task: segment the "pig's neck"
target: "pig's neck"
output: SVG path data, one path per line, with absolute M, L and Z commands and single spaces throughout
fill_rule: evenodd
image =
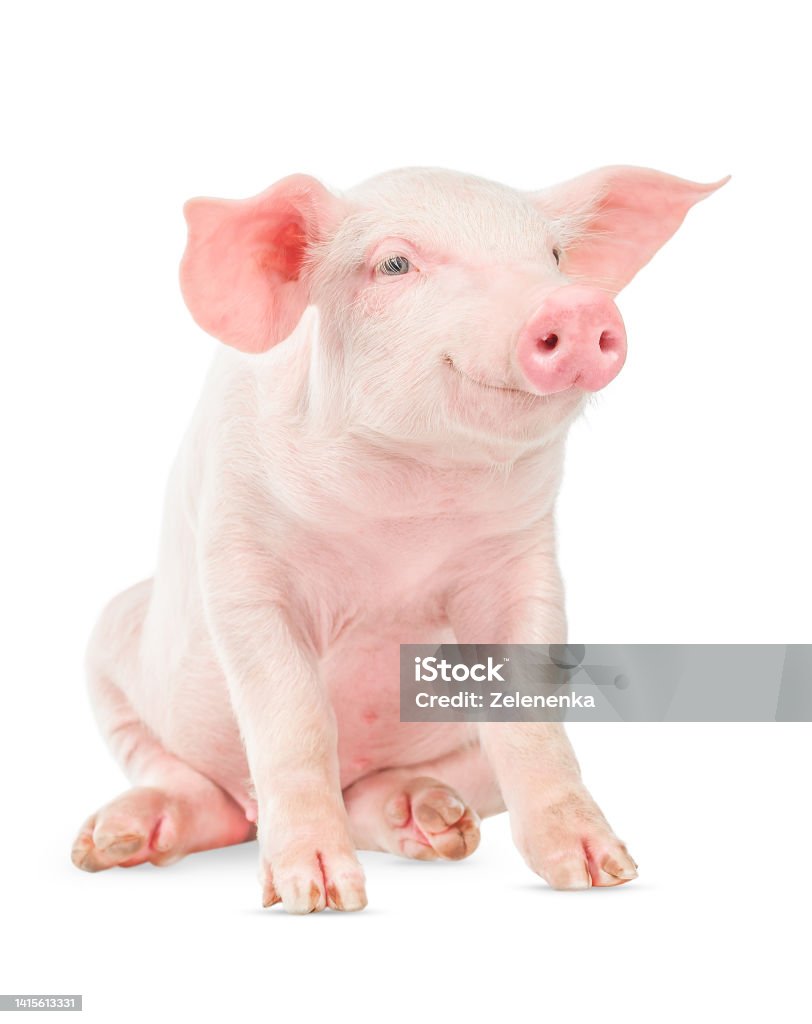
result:
M 388 459 L 402 463 L 412 463 L 440 473 L 477 472 L 489 475 L 500 472 L 509 473 L 515 465 L 544 459 L 550 448 L 558 439 L 548 439 L 543 443 L 529 445 L 504 442 L 486 438 L 458 438 L 443 443 L 387 436 L 371 428 L 350 424 L 341 433 L 341 443 L 351 445 L 360 456 L 380 460 Z
M 285 477 L 287 495 L 293 498 L 291 509 L 308 508 L 315 511 L 315 518 L 325 525 L 394 520 L 427 521 L 439 518 L 484 518 L 507 526 L 514 521 L 522 526 L 551 512 L 560 482 L 565 439 L 524 451 L 507 460 L 489 460 L 480 453 L 465 456 L 418 443 L 396 442 L 367 431 L 348 430 L 338 436 L 325 437 L 316 433 L 305 433 L 298 442 L 302 460 L 312 471 L 303 477 L 300 465 L 273 465 L 272 477 L 278 482 Z

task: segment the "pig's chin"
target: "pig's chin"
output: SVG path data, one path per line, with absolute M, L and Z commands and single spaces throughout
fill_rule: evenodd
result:
M 578 412 L 584 400 L 584 392 L 575 386 L 551 395 L 538 394 L 511 383 L 487 379 L 477 373 L 467 371 L 450 356 L 444 355 L 443 360 L 451 415 L 470 429 L 489 436 L 524 442 L 541 439 L 558 429 Z

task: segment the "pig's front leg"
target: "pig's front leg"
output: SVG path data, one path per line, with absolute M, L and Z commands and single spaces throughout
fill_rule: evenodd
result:
M 236 539 L 243 531 L 231 520 L 227 529 L 212 531 L 204 545 L 201 574 L 207 621 L 225 672 L 257 799 L 261 881 L 265 907 L 280 902 L 288 912 L 307 913 L 330 907 L 337 910 L 361 910 L 366 904 L 363 870 L 357 860 L 340 788 L 335 721 L 318 670 L 317 661 L 302 630 L 291 622 L 273 582 L 273 567 L 267 555 Z
M 557 890 L 619 885 L 637 876 L 636 866 L 622 842 L 615 835 L 583 783 L 573 750 L 561 724 L 540 722 L 504 723 L 491 722 L 480 725 L 481 742 L 496 774 L 509 815 L 514 841 L 530 867 Z M 505 558 L 500 550 L 485 553 L 496 571 L 485 574 L 472 569 L 449 604 L 449 613 L 458 643 L 486 644 L 521 643 L 565 643 L 566 630 L 561 583 L 548 527 L 542 538 Z

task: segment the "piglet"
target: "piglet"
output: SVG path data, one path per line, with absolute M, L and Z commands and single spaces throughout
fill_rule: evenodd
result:
M 589 795 L 562 727 L 551 723 L 404 723 L 399 720 L 400 643 L 565 643 L 567 632 L 552 520 L 567 430 L 590 396 L 618 375 L 626 355 L 626 333 L 613 298 L 678 228 L 690 207 L 724 183 L 701 185 L 647 169 L 610 166 L 540 192 L 524 192 L 468 175 L 433 168 L 384 173 L 339 196 L 308 176 L 294 175 L 247 200 L 192 199 L 184 208 L 190 234 L 180 274 L 184 298 L 197 324 L 222 342 L 170 478 L 156 575 L 115 597 L 98 620 L 88 651 L 89 686 L 101 730 L 134 786 L 86 819 L 73 846 L 73 861 L 86 870 L 174 861 L 187 854 L 258 838 L 263 902 L 294 912 L 362 909 L 367 899 L 357 849 L 385 851 L 420 860 L 465 858 L 477 848 L 480 818 L 508 809 L 515 841 L 529 866 L 558 890 L 618 885 L 636 877 L 636 865 Z

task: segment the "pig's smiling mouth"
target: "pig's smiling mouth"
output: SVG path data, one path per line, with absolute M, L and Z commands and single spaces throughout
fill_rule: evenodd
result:
M 533 392 L 509 385 L 494 383 L 479 379 L 468 374 L 457 365 L 447 353 L 443 358 L 443 362 L 455 373 L 467 381 L 484 389 L 520 396 L 526 399 L 543 400 L 548 400 L 551 396 L 537 394 Z

